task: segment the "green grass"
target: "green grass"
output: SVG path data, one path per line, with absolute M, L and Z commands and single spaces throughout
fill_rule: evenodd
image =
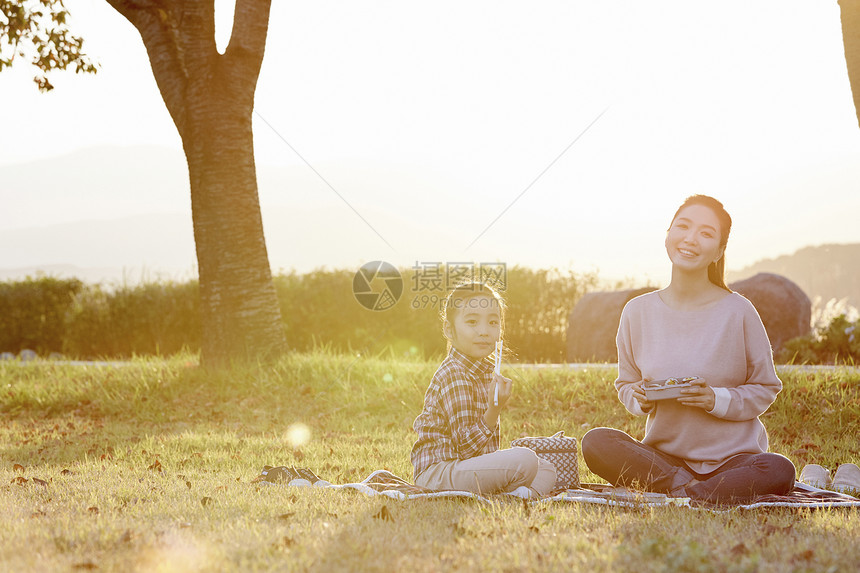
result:
M 411 426 L 436 363 L 320 353 L 290 355 L 271 369 L 242 369 L 215 375 L 200 371 L 188 357 L 135 361 L 123 367 L 0 362 L 0 507 L 5 519 L 0 531 L 0 571 L 214 571 L 447 570 L 730 571 L 855 571 L 860 540 L 860 513 L 856 509 L 818 512 L 779 510 L 714 514 L 675 508 L 627 509 L 571 504 L 526 505 L 506 502 L 487 505 L 472 501 L 400 501 L 348 492 L 261 486 L 251 483 L 264 465 L 304 465 L 335 484 L 360 480 L 381 467 L 410 479 Z M 832 467 L 845 462 L 859 463 L 856 425 L 860 415 L 860 375 L 852 369 L 808 370 L 782 370 L 785 389 L 765 418 L 773 450 L 789 456 L 799 468 L 813 462 Z M 562 429 L 579 439 L 590 426 L 609 425 L 641 437 L 643 421 L 627 415 L 612 391 L 615 370 L 597 365 L 585 371 L 550 368 L 505 370 L 515 381 L 515 398 L 503 420 L 503 444 L 520 435 L 546 434 Z M 310 429 L 307 443 L 292 442 L 297 423 Z M 582 481 L 601 481 L 580 465 Z

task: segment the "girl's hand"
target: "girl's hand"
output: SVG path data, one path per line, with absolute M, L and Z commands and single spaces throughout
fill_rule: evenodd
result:
M 633 390 L 633 396 L 638 402 L 643 412 L 648 413 L 654 407 L 654 403 L 647 399 L 643 387 L 644 383 L 651 380 L 646 378 L 632 386 Z
M 494 373 L 493 378 L 494 384 L 494 392 L 495 390 L 495 386 L 498 386 L 498 407 L 501 409 L 506 404 L 512 393 L 512 380 L 503 376 Z
M 708 385 L 704 379 L 701 378 L 693 382 L 693 386 L 681 390 L 682 396 L 676 399 L 681 404 L 687 406 L 697 407 L 707 411 L 713 410 L 715 403 L 715 395 L 713 389 Z
M 512 380 L 494 373 L 493 378 L 494 383 L 490 388 L 491 395 L 488 406 L 483 417 L 484 421 L 488 428 L 494 428 L 498 423 L 500 413 L 510 397 L 512 392 Z M 498 405 L 493 404 L 493 400 L 496 387 L 498 387 Z

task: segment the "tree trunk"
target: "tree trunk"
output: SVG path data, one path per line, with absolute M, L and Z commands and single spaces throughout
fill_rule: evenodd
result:
M 222 362 L 226 359 L 253 357 L 280 351 L 284 343 L 284 332 L 267 254 L 258 197 L 250 112 L 251 106 L 241 106 L 229 97 L 222 99 L 224 92 L 230 92 L 230 85 L 222 85 L 213 90 L 211 85 L 189 90 L 188 133 L 182 138 L 189 169 L 194 230 L 200 284 L 203 334 L 203 360 L 209 364 Z
M 860 0 L 839 0 L 841 11 L 842 33 L 849 79 L 853 95 L 853 99 L 858 120 L 860 126 Z
M 254 93 L 265 46 L 270 0 L 237 0 L 230 43 L 223 56 L 216 51 L 214 32 L 214 2 L 197 0 L 107 0 L 138 29 L 146 47 L 157 84 L 182 139 L 189 170 L 193 220 L 200 285 L 203 334 L 202 361 L 206 366 L 222 366 L 234 361 L 268 357 L 282 352 L 286 346 L 283 326 L 272 278 L 263 232 L 254 159 L 252 129 Z

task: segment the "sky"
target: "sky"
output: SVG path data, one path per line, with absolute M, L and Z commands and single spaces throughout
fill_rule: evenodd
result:
M 683 1 L 471 1 L 467 2 L 339 1 L 289 2 L 273 1 L 266 52 L 256 94 L 254 125 L 262 211 L 272 269 L 354 268 L 376 259 L 407 267 L 428 262 L 496 262 L 597 273 L 601 278 L 665 285 L 671 272 L 663 243 L 671 215 L 687 195 L 704 192 L 721 200 L 735 220 L 726 256 L 732 270 L 812 245 L 860 242 L 860 132 L 846 72 L 837 1 L 812 0 L 695 2 Z M 74 31 L 85 38 L 87 52 L 101 64 L 98 75 L 52 74 L 55 91 L 41 95 L 30 81 L 34 71 L 22 65 L 0 74 L 0 100 L 5 108 L 0 158 L 0 236 L 13 245 L 0 246 L 0 269 L 66 263 L 88 266 L 194 267 L 187 175 L 182 168 L 181 143 L 154 82 L 145 50 L 135 29 L 102 0 L 66 0 Z M 43 245 L 37 254 L 22 237 L 48 236 L 47 229 L 79 233 L 82 223 L 100 244 L 121 246 L 132 228 L 106 224 L 136 215 L 185 221 L 185 226 L 160 250 L 125 249 L 126 258 L 109 258 Z M 229 35 L 230 2 L 217 4 L 219 44 Z M 113 174 L 110 167 L 137 158 L 140 167 Z

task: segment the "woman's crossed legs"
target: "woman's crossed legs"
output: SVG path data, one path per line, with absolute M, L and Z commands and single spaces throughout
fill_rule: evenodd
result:
M 724 502 L 746 503 L 761 495 L 770 494 L 785 494 L 793 488 L 795 481 L 795 469 L 791 461 L 776 453 L 746 454 L 737 455 L 713 472 L 706 474 L 699 474 L 690 469 L 681 459 L 667 454 L 636 440 L 624 432 L 609 428 L 596 428 L 589 431 L 582 439 L 581 446 L 584 459 L 590 470 L 614 485 L 627 486 L 639 486 L 646 490 L 715 503 Z

